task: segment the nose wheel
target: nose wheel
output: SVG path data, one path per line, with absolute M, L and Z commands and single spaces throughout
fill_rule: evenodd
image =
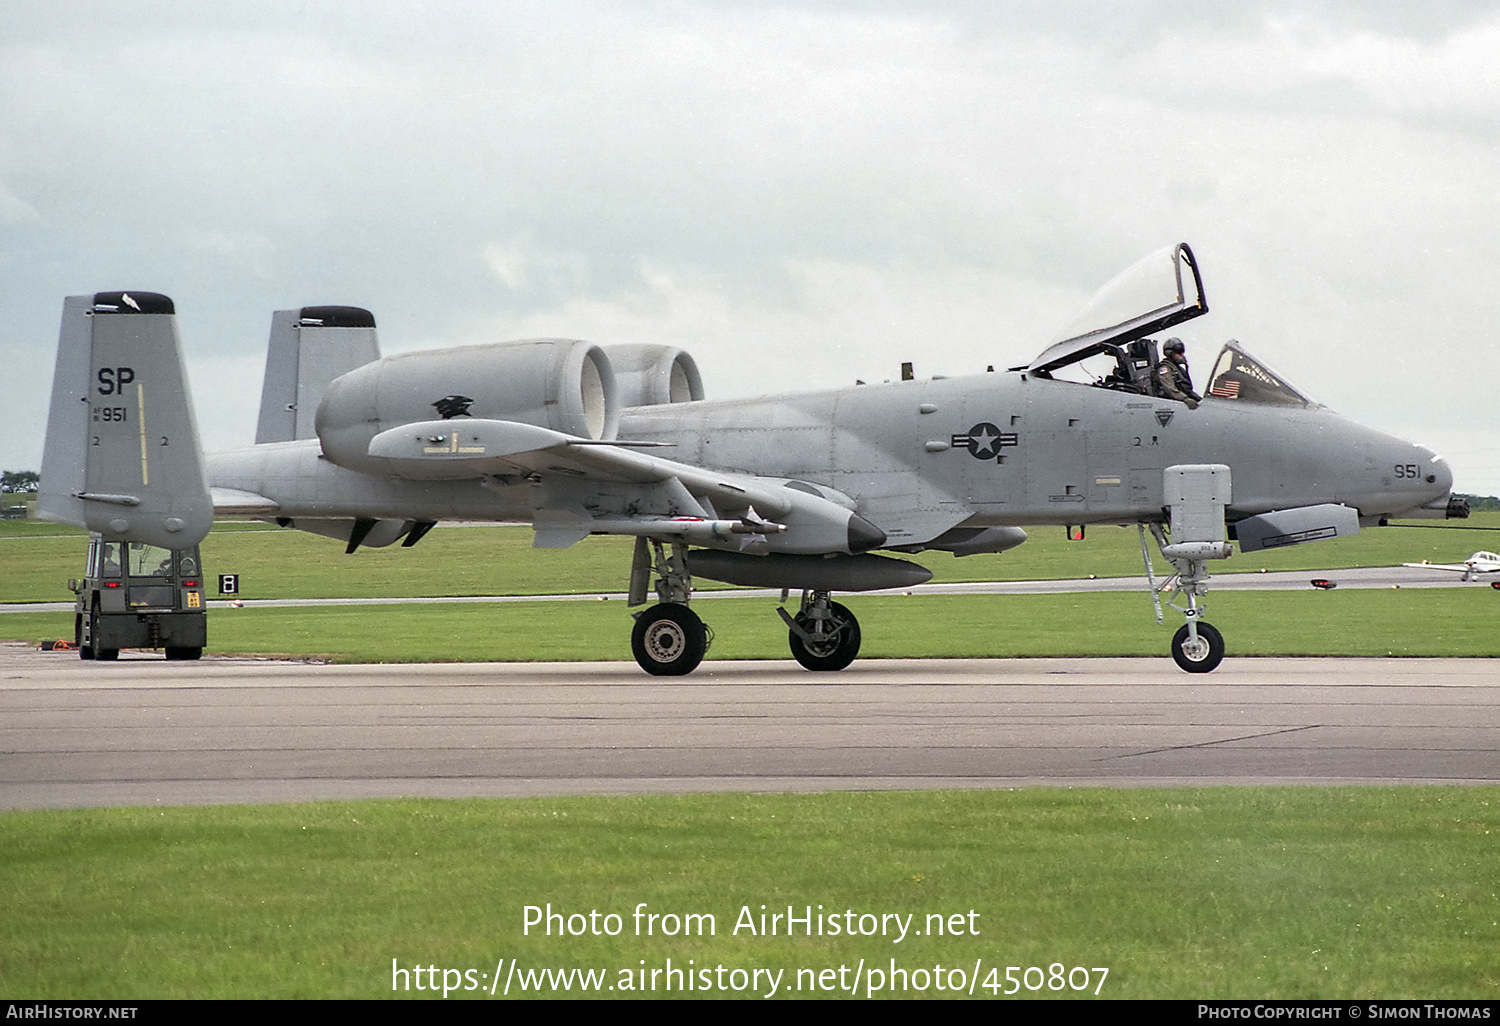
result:
M 1223 659 L 1225 649 L 1223 638 L 1219 631 L 1207 622 L 1197 621 L 1195 638 L 1185 623 L 1175 634 L 1171 646 L 1171 653 L 1178 666 L 1185 671 L 1192 673 L 1207 673 L 1215 669 Z

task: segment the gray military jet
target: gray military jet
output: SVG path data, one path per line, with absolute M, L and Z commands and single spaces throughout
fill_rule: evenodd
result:
M 780 608 L 794 657 L 809 670 L 842 670 L 860 650 L 860 624 L 832 593 L 910 586 L 930 578 L 927 568 L 885 553 L 998 553 L 1023 543 L 1027 525 L 1138 524 L 1148 585 L 1161 622 L 1161 596 L 1186 616 L 1169 649 L 1182 669 L 1206 673 L 1223 659 L 1223 638 L 1203 617 L 1208 561 L 1243 552 L 1347 535 L 1390 518 L 1467 516 L 1446 463 L 1434 451 L 1351 423 L 1310 399 L 1234 341 L 1222 347 L 1197 407 L 1156 394 L 1157 333 L 1208 312 L 1199 269 L 1184 243 L 1151 255 L 1105 286 L 1033 361 L 1007 371 L 751 399 L 709 401 L 692 357 L 674 347 L 546 339 L 380 356 L 372 315 L 352 307 L 308 307 L 274 314 L 255 446 L 205 457 L 200 454 L 170 298 L 150 293 L 102 293 L 65 302 L 42 479 L 40 513 L 112 537 L 179 549 L 203 538 L 215 515 L 246 515 L 337 538 L 351 554 L 362 546 L 415 545 L 441 519 L 530 522 L 538 548 L 567 547 L 593 533 L 635 537 L 629 604 L 657 602 L 636 616 L 631 645 L 639 665 L 654 675 L 686 674 L 698 665 L 708 645 L 705 626 L 690 606 L 693 577 L 801 592 L 796 613 Z M 1146 533 L 1173 569 L 1158 585 Z M 1081 374 L 1086 361 L 1105 364 L 1106 375 Z

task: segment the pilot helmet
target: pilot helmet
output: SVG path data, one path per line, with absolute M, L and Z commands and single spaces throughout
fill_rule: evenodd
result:
M 1185 345 L 1179 338 L 1173 337 L 1166 340 L 1163 346 L 1163 353 L 1168 356 L 1185 353 Z

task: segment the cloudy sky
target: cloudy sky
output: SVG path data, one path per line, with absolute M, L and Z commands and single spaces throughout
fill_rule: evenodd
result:
M 218 449 L 251 442 L 271 310 L 343 302 L 375 311 L 385 352 L 537 336 L 676 343 L 696 355 L 711 398 L 888 379 L 909 359 L 921 374 L 959 374 L 1028 361 L 1096 287 L 1148 251 L 1187 240 L 1198 255 L 1212 312 L 1180 330 L 1201 376 L 1221 341 L 1236 337 L 1316 399 L 1364 424 L 1435 446 L 1454 463 L 1459 490 L 1500 495 L 1500 14 L 1492 3 L 1406 2 L 808 3 L 109 2 L 4 0 L 0 27 L 0 466 L 38 468 L 62 297 L 132 287 L 175 298 L 205 446 Z

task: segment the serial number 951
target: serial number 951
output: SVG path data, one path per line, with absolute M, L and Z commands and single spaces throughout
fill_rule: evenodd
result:
M 124 422 L 128 420 L 128 408 L 123 406 L 94 406 L 92 410 L 92 419 L 96 422 Z

